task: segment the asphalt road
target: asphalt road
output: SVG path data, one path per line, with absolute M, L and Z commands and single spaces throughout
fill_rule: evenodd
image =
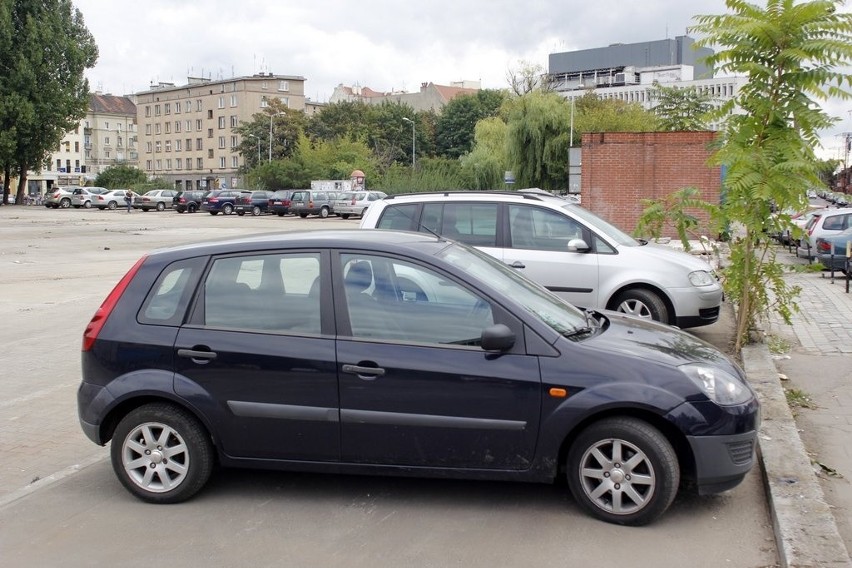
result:
M 626 528 L 595 521 L 577 509 L 565 486 L 296 474 L 264 471 L 218 470 L 199 496 L 181 505 L 157 506 L 135 501 L 113 476 L 105 448 L 96 447 L 81 433 L 76 416 L 76 389 L 79 382 L 79 353 L 82 330 L 111 288 L 144 252 L 164 246 L 251 233 L 358 226 L 358 220 L 194 215 L 135 211 L 49 210 L 43 207 L 1 206 L 0 211 L 0 512 L 0 562 L 4 566 L 147 566 L 164 563 L 177 566 L 308 566 L 343 567 L 547 566 L 774 567 L 777 559 L 760 472 L 755 468 L 740 487 L 719 496 L 701 497 L 681 494 L 666 515 L 650 527 Z M 708 338 L 724 336 L 723 321 L 699 332 Z

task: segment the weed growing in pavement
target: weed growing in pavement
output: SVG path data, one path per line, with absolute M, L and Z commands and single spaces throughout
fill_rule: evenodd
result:
M 784 354 L 789 351 L 792 345 L 784 338 L 774 335 L 766 335 L 766 344 L 771 354 L 778 355 Z
M 808 394 L 799 389 L 793 388 L 784 388 L 787 402 L 791 409 L 800 408 L 816 409 L 817 407 Z

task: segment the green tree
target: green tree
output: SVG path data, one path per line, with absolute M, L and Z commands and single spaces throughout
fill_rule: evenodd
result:
M 714 109 L 712 96 L 694 87 L 684 88 L 675 86 L 667 87 L 655 82 L 650 92 L 650 97 L 655 104 L 653 111 L 659 120 L 659 128 L 664 131 L 698 131 L 707 130 L 709 125 L 707 118 L 710 112 Z
M 503 177 L 507 167 L 506 147 L 507 125 L 500 117 L 491 117 L 479 121 L 476 125 L 474 137 L 474 146 L 471 152 L 460 158 L 464 188 L 480 190 L 494 189 L 503 187 Z
M 242 123 L 231 130 L 239 135 L 241 140 L 237 150 L 244 159 L 248 170 L 271 160 L 276 160 L 293 156 L 298 150 L 298 141 L 302 136 L 306 122 L 306 118 L 303 112 L 294 110 L 287 107 L 281 102 L 274 98 L 270 98 L 267 107 L 262 111 L 254 114 L 250 121 Z
M 135 167 L 124 164 L 117 164 L 99 173 L 94 182 L 95 186 L 112 189 L 119 188 L 127 188 L 139 184 L 143 184 L 148 181 L 147 176 L 144 172 Z
M 324 140 L 329 141 L 341 138 L 353 140 L 365 139 L 369 122 L 370 108 L 366 103 L 359 101 L 342 101 L 327 105 L 319 112 L 308 120 L 305 131 L 312 141 Z
M 412 149 L 419 154 L 423 146 L 426 133 L 420 114 L 415 112 L 409 104 L 386 102 L 372 106 L 368 120 L 366 141 L 383 169 L 388 168 L 392 163 L 411 164 Z M 415 148 L 412 148 L 412 127 L 410 123 L 406 122 L 403 118 L 414 121 Z
M 31 169 L 40 169 L 66 133 L 77 126 L 86 113 L 89 100 L 88 82 L 82 73 L 96 63 L 98 51 L 95 42 L 84 23 L 82 15 L 69 0 L 18 0 L 2 3 L 0 10 L 0 61 L 4 67 L 0 76 L 0 125 L 4 131 L 10 123 L 14 123 L 14 148 L 10 149 L 9 133 L 0 140 L 0 158 L 7 173 L 13 167 L 17 169 L 19 177 L 16 200 L 21 202 L 26 185 L 26 172 Z
M 574 137 L 574 146 L 579 145 L 582 133 L 593 132 L 651 132 L 659 130 L 656 116 L 642 107 L 639 103 L 629 103 L 620 100 L 599 98 L 592 90 L 575 100 Z
M 438 120 L 435 133 L 436 153 L 441 156 L 452 158 L 457 158 L 472 150 L 473 144 L 475 127 L 478 121 L 490 117 L 497 116 L 501 107 L 507 96 L 504 91 L 494 90 L 481 90 L 473 94 L 457 96 L 445 105 Z
M 724 272 L 725 293 L 738 305 L 736 328 L 736 350 L 747 341 L 759 318 L 772 309 L 789 324 L 792 312 L 798 308 L 795 300 L 799 289 L 785 285 L 781 267 L 775 260 L 768 235 L 777 230 L 770 212 L 773 204 L 780 210 L 805 208 L 807 189 L 819 183 L 814 149 L 818 143 L 818 132 L 836 122 L 818 104 L 832 96 L 847 100 L 851 97 L 852 76 L 840 70 L 852 62 L 852 14 L 841 12 L 842 0 L 817 0 L 805 2 L 790 0 L 767 0 L 765 9 L 742 0 L 726 0 L 728 14 L 697 16 L 691 31 L 704 36 L 696 44 L 719 47 L 707 62 L 722 72 L 748 75 L 748 81 L 735 100 L 722 105 L 717 116 L 724 117 L 737 105 L 745 112 L 728 116 L 723 131 L 722 145 L 713 159 L 727 169 L 724 201 L 720 207 L 720 221 L 739 229 L 731 244 L 731 260 Z

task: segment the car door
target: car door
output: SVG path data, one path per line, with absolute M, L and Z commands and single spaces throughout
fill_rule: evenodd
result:
M 228 456 L 245 458 L 334 461 L 340 456 L 337 377 L 334 336 L 324 333 L 321 319 L 331 303 L 321 301 L 322 293 L 330 294 L 330 285 L 322 283 L 321 270 L 323 255 L 319 252 L 306 251 L 226 256 L 214 260 L 202 283 L 190 321 L 181 327 L 175 345 L 176 391 L 189 401 L 207 405 L 202 411 L 210 417 L 219 436 L 217 443 Z
M 520 470 L 528 468 L 534 456 L 539 421 L 541 388 L 538 358 L 524 354 L 520 339 L 515 351 L 498 355 L 486 353 L 477 345 L 482 329 L 497 321 L 511 323 L 523 336 L 519 323 L 485 298 L 437 270 L 399 258 L 344 252 L 334 261 L 336 282 L 335 309 L 339 333 L 337 347 L 340 394 L 342 458 L 345 462 L 407 466 Z
M 590 231 L 575 219 L 552 210 L 526 205 L 508 204 L 508 228 L 506 248 L 501 251 L 504 262 L 574 305 L 591 308 L 598 306 L 599 282 L 599 259 L 593 249 L 583 252 L 569 252 L 568 241 L 579 238 L 592 245 L 598 243 Z

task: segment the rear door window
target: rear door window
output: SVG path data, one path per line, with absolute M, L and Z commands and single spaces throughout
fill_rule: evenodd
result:
M 188 306 L 191 300 L 194 289 L 206 262 L 206 258 L 202 257 L 176 262 L 170 265 L 163 270 L 144 302 L 140 311 L 139 322 L 145 324 L 177 326 L 182 324 Z

